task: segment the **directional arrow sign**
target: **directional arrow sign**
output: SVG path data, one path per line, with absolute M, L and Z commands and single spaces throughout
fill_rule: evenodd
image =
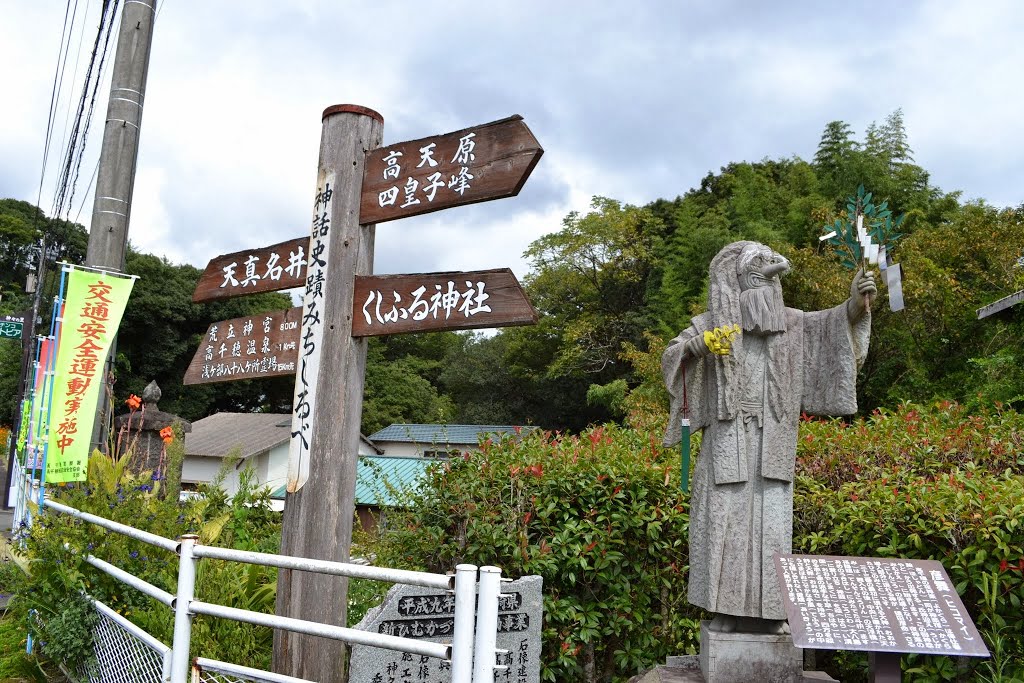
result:
M 448 272 L 408 275 L 356 276 L 352 335 L 356 337 L 415 332 L 536 324 L 538 316 L 511 270 L 505 269 L 472 272 Z
M 544 151 L 519 115 L 509 118 L 443 135 L 405 142 L 367 152 L 360 204 L 360 224 L 377 223 L 463 205 L 517 195 Z
M 186 372 L 183 383 L 189 385 L 295 374 L 300 334 L 301 306 L 285 310 L 256 314 L 211 324 Z
M 219 256 L 211 260 L 201 276 L 193 295 L 193 303 L 199 303 L 224 298 L 299 287 L 305 285 L 305 274 L 310 236 L 305 236 L 263 248 L 236 252 Z
M 476 272 L 446 272 L 406 275 L 357 276 L 355 283 L 356 296 L 353 307 L 353 336 L 360 337 L 415 332 L 466 329 L 536 324 L 538 316 L 510 269 L 498 269 Z M 198 384 L 295 374 L 300 335 L 301 306 L 289 310 L 265 313 L 213 323 L 209 328 L 185 374 L 184 384 Z

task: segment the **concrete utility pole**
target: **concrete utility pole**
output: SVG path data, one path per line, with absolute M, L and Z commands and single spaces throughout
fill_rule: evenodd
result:
M 326 272 L 316 314 L 323 319 L 318 370 L 303 379 L 316 387 L 316 405 L 310 413 L 309 454 L 310 476 L 301 490 L 287 495 L 283 522 L 281 554 L 319 559 L 348 562 L 351 542 L 367 339 L 352 337 L 355 276 L 372 273 L 375 225 L 358 223 L 366 152 L 381 146 L 383 119 L 377 112 L 354 105 L 337 105 L 324 111 L 317 184 L 318 197 L 329 187 L 333 194 L 328 204 L 325 236 Z M 283 569 L 278 574 L 276 614 L 346 627 L 348 582 L 345 578 Z M 277 629 L 274 636 L 274 672 L 324 683 L 342 683 L 347 680 L 344 664 L 345 643 Z M 323 248 L 314 249 L 311 241 L 310 256 Z
M 85 265 L 122 273 L 124 267 L 131 205 L 137 162 L 139 137 L 156 10 L 156 0 L 127 0 L 123 5 L 96 185 Z M 93 436 L 93 444 L 100 448 L 109 427 L 106 417 L 109 407 L 106 392 L 101 390 Z M 116 340 L 106 365 L 109 374 L 116 352 Z
M 39 242 L 39 253 L 35 289 L 33 293 L 33 304 L 29 311 L 29 315 L 23 327 L 22 338 L 23 349 L 21 367 L 12 424 L 12 433 L 4 481 L 2 509 L 10 509 L 13 505 L 12 485 L 14 478 L 14 469 L 17 465 L 17 435 L 22 423 L 22 404 L 27 392 L 28 385 L 34 375 L 29 371 L 33 367 L 34 359 L 36 322 L 39 316 L 43 283 L 45 279 L 46 251 L 46 239 L 45 232 Z

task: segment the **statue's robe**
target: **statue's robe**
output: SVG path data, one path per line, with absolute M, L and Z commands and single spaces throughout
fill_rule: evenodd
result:
M 786 308 L 786 330 L 774 342 L 766 335 L 744 332 L 731 357 L 705 356 L 682 363 L 683 343 L 713 327 L 711 314 L 695 316 L 690 327 L 671 342 L 661 361 L 671 399 L 670 425 L 665 438 L 667 446 L 679 442 L 684 399 L 684 369 L 691 430 L 703 430 L 701 450 L 695 468 L 691 500 L 688 602 L 716 613 L 779 620 L 786 618 L 772 554 L 792 552 L 793 481 L 799 417 L 801 412 L 820 415 L 848 415 L 856 412 L 856 373 L 866 356 L 870 331 L 869 313 L 851 327 L 845 303 L 834 308 L 810 313 Z M 727 376 L 722 363 L 731 363 Z

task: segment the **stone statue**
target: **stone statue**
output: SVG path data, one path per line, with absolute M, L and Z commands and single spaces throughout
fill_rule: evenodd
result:
M 709 311 L 693 318 L 691 325 L 668 345 L 661 364 L 671 399 L 670 425 L 664 440 L 667 446 L 680 442 L 682 418 L 689 418 L 693 430 L 703 429 L 701 450 L 695 469 L 691 496 L 689 602 L 714 613 L 710 630 L 786 633 L 788 628 L 772 554 L 792 552 L 793 484 L 798 426 L 800 414 L 847 415 L 857 411 L 855 379 L 867 353 L 870 331 L 870 304 L 877 291 L 872 272 L 859 271 L 853 279 L 850 299 L 835 308 L 811 313 L 784 307 L 779 276 L 790 269 L 789 261 L 762 244 L 742 240 L 724 247 L 710 263 Z M 732 329 L 739 326 L 728 353 L 712 352 L 703 334 L 717 328 Z

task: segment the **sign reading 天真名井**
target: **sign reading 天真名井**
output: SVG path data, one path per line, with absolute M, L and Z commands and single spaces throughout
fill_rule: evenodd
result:
M 193 302 L 198 303 L 237 296 L 302 287 L 305 283 L 306 253 L 309 243 L 309 237 L 305 236 L 267 247 L 236 252 L 219 256 L 211 260 L 202 274 L 193 295 Z

